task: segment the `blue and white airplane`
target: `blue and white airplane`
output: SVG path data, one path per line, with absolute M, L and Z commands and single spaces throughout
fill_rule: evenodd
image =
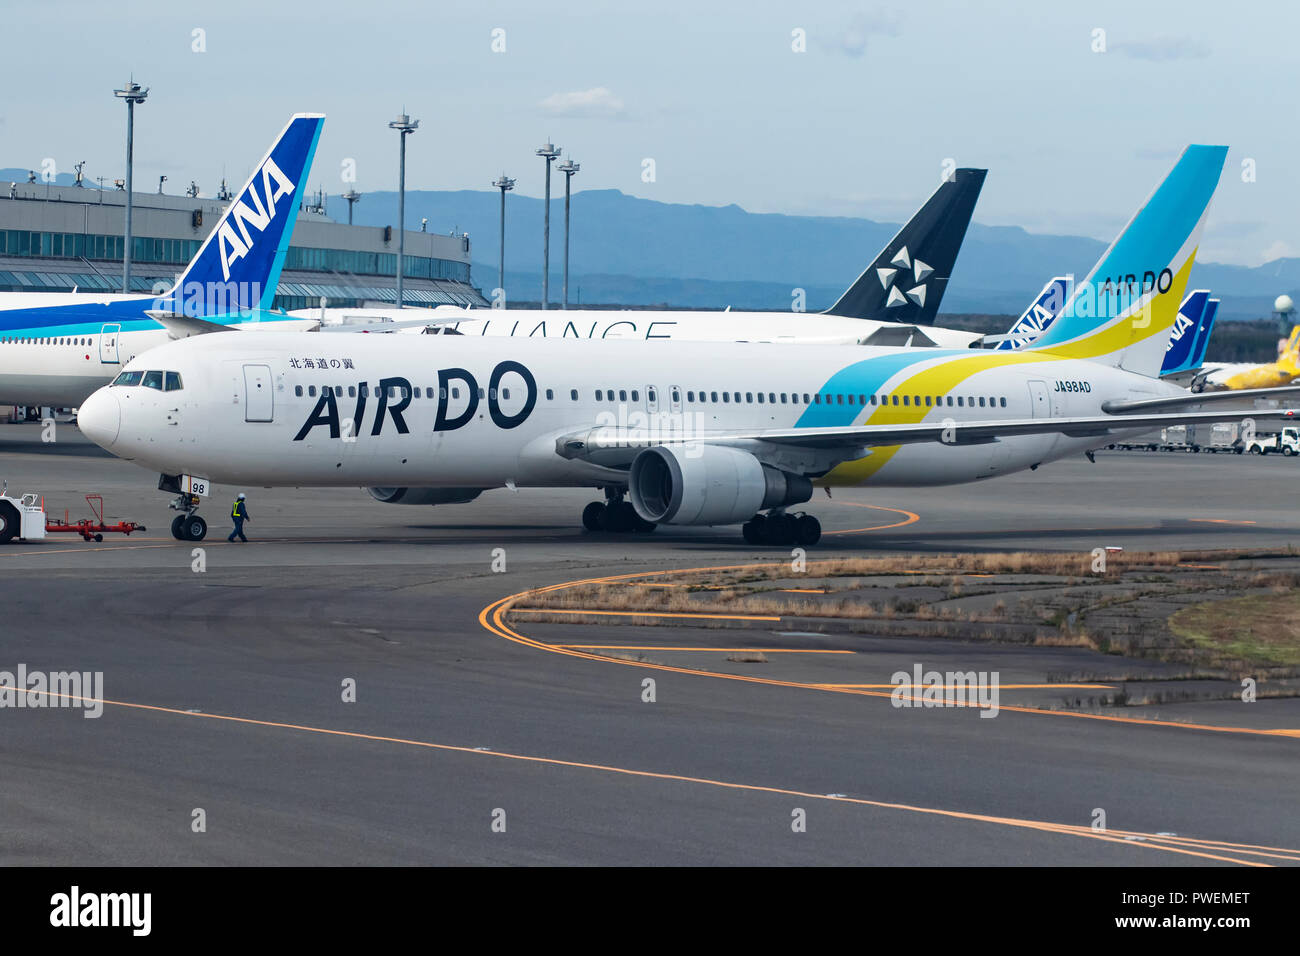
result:
M 589 530 L 647 530 L 657 524 L 696 526 L 741 524 L 748 542 L 813 544 L 821 534 L 817 519 L 786 510 L 811 499 L 814 486 L 929 486 L 975 481 L 1026 469 L 1171 424 L 1239 419 L 1216 395 L 1194 395 L 1160 380 L 1159 374 L 1227 148 L 1192 145 L 1040 337 L 1021 351 L 963 349 L 513 338 L 217 333 L 169 343 L 131 362 L 113 384 L 93 394 L 81 408 L 82 432 L 110 452 L 163 475 L 159 488 L 177 493 L 174 536 L 199 541 L 207 530 L 193 506 L 217 482 L 269 486 L 364 486 L 383 502 L 428 503 L 466 501 L 494 487 L 595 487 L 606 493 L 582 514 Z M 177 382 L 175 394 L 144 387 L 150 376 Z M 1246 411 L 1257 419 L 1290 418 L 1292 410 Z M 1249 400 L 1253 392 L 1224 395 Z
M 270 311 L 298 213 L 300 190 L 308 177 L 324 119 L 320 114 L 294 114 L 171 290 L 157 296 L 90 293 L 0 293 L 0 405 L 75 407 L 99 387 L 112 380 L 129 359 L 157 345 L 201 331 L 234 326 L 248 328 L 273 323 L 280 329 L 307 329 L 313 324 Z

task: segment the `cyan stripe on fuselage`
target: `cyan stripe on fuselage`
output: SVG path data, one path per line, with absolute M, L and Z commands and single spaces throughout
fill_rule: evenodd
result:
M 121 333 L 159 330 L 164 327 L 144 313 L 157 307 L 158 298 L 151 296 L 137 299 L 103 302 L 93 302 L 14 309 L 0 311 L 0 337 L 24 337 L 33 338 L 100 334 L 104 325 L 121 325 Z M 259 311 L 248 314 L 214 316 L 204 319 L 230 326 L 254 322 L 293 321 L 292 317 L 282 313 Z
M 910 354 L 903 353 L 872 357 L 852 364 L 836 372 L 820 389 L 821 394 L 848 394 L 869 395 L 882 393 L 886 382 L 907 369 L 924 364 L 934 364 L 936 359 L 945 360 L 956 357 L 969 357 L 972 350 L 908 350 Z M 829 427 L 844 427 L 852 424 L 864 407 L 860 405 L 843 405 L 822 403 L 807 406 L 795 424 L 796 428 Z

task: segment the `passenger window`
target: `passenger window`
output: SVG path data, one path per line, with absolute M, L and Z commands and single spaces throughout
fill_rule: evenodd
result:
M 710 393 L 710 398 L 712 403 L 718 403 L 719 397 L 718 399 L 718 394 L 716 391 Z
M 837 394 L 836 397 L 838 405 L 844 405 L 844 394 Z
M 295 387 L 295 395 L 298 397 L 302 397 L 304 393 L 303 387 L 300 385 Z
M 671 399 L 674 404 L 680 403 L 681 400 L 680 395 L 680 391 L 675 386 L 671 392 Z
M 348 393 L 349 397 L 356 397 L 356 386 L 348 386 Z
M 893 406 L 899 406 L 899 395 L 895 394 L 891 396 Z
M 618 395 L 619 393 L 619 402 L 627 402 L 627 391 L 624 389 L 620 389 Z
M 928 408 L 932 405 L 932 397 L 927 395 L 925 398 L 925 403 Z
M 814 397 L 814 404 L 821 404 L 821 397 L 822 397 L 820 393 L 816 393 L 813 397 Z
M 909 400 L 910 396 L 904 395 L 902 401 L 903 405 L 905 406 L 909 405 Z
M 595 393 L 595 400 L 598 402 L 602 401 L 602 389 L 596 389 L 594 395 Z
M 877 396 L 873 394 L 870 397 L 870 404 L 873 406 L 877 405 Z
M 548 388 L 545 393 L 546 395 L 546 400 L 550 401 L 554 399 L 554 394 L 553 390 Z
M 181 377 L 179 373 L 172 371 L 165 372 L 165 391 L 177 391 L 181 390 L 183 386 Z
M 946 396 L 946 403 L 947 407 L 953 407 L 954 401 L 952 396 Z
M 160 390 L 163 389 L 163 371 L 147 371 L 144 375 L 142 383 L 144 387 Z
M 571 389 L 571 401 L 577 401 L 579 396 L 577 389 Z
M 724 403 L 728 403 L 730 397 L 729 393 L 723 392 L 722 397 Z
M 687 391 L 687 403 L 694 403 L 695 399 L 695 395 L 694 391 Z
M 510 392 L 508 388 L 502 388 L 500 393 L 503 400 L 508 400 L 510 397 Z
M 780 393 L 780 401 L 783 405 L 787 403 L 787 393 Z
M 315 385 L 308 386 L 308 393 L 309 397 L 315 397 L 317 393 L 317 389 Z
M 979 401 L 979 407 L 983 408 L 984 406 L 985 408 L 985 398 L 980 396 Z
M 754 401 L 753 393 L 746 393 L 746 402 L 752 404 Z
M 653 388 L 648 388 L 647 393 L 648 401 L 654 404 L 657 400 L 656 395 L 656 390 Z
M 1000 397 L 1000 407 L 1007 408 L 1007 401 L 1006 397 Z
M 360 396 L 363 397 L 369 397 L 369 389 L 368 384 L 362 383 L 359 388 Z

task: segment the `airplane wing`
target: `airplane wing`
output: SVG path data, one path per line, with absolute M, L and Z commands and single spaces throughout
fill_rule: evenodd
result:
M 1103 411 L 1114 414 L 1126 414 L 1132 412 L 1152 412 L 1177 409 L 1187 406 L 1249 401 L 1260 399 L 1278 400 L 1290 396 L 1300 396 L 1300 385 L 1278 386 L 1280 387 L 1192 393 L 1185 395 L 1162 398 L 1105 402 L 1102 406 Z M 1258 409 L 1243 406 L 1239 411 L 1253 415 Z
M 273 321 L 236 323 L 225 325 L 213 321 L 162 310 L 147 310 L 146 314 L 163 326 L 172 339 L 181 339 L 203 334 L 234 331 L 314 331 L 319 327 L 319 323 L 313 320 L 290 320 L 278 319 Z
M 457 316 L 431 317 L 413 320 L 388 321 L 339 325 L 321 325 L 318 330 L 325 333 L 390 333 L 419 328 L 439 328 L 468 320 L 463 315 Z
M 1045 418 L 972 422 L 945 421 L 899 424 L 759 430 L 747 432 L 674 433 L 661 430 L 605 426 L 562 436 L 556 440 L 556 452 L 565 458 L 588 460 L 609 467 L 625 467 L 643 448 L 671 444 L 763 444 L 843 453 L 836 456 L 839 461 L 863 457 L 871 447 L 931 442 L 963 446 L 989 443 L 1020 435 L 1061 434 L 1071 437 L 1095 437 L 1103 439 L 1117 431 L 1151 430 L 1172 425 L 1236 421 L 1244 410 L 1252 419 L 1292 421 L 1300 417 L 1300 408 L 1178 412 L 1161 414 L 1132 414 L 1066 418 Z

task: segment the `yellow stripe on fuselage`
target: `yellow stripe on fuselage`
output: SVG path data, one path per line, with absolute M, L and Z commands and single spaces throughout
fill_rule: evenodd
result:
M 1148 325 L 1136 326 L 1129 318 L 1141 310 L 1142 303 L 1125 317 L 1085 337 L 1053 347 L 1049 351 L 987 351 L 951 359 L 918 372 L 895 387 L 890 394 L 921 396 L 946 395 L 969 378 L 988 369 L 1031 363 L 1094 358 L 1115 353 L 1151 336 L 1169 332 L 1175 321 L 1195 256 L 1194 248 L 1168 290 L 1151 298 L 1151 317 Z M 866 483 L 904 446 L 875 446 L 866 457 L 841 463 L 813 484 L 821 486 L 851 486 Z M 931 406 L 879 406 L 863 424 L 882 425 L 919 423 L 936 408 Z

